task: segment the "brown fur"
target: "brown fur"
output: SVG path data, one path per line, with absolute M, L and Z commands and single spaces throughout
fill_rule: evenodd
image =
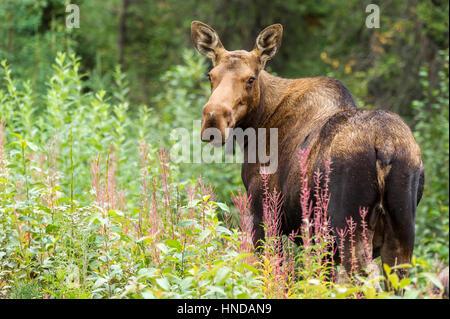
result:
M 205 38 L 217 39 L 218 47 L 201 48 L 199 51 L 213 59 L 214 67 L 210 72 L 212 93 L 208 102 L 204 107 L 202 132 L 208 127 L 216 127 L 223 132 L 227 128 L 278 128 L 279 168 L 270 178 L 270 188 L 280 189 L 284 196 L 282 230 L 286 234 L 299 229 L 301 220 L 300 195 L 300 169 L 297 156 L 299 148 L 310 149 L 309 158 L 310 165 L 309 176 L 311 182 L 313 170 L 322 169 L 323 157 L 333 162 L 329 188 L 331 193 L 329 208 L 332 230 L 346 227 L 345 218 L 351 216 L 360 225 L 359 207 L 369 207 L 369 226 L 368 235 L 373 257 L 381 255 L 383 262 L 391 266 L 410 262 L 414 243 L 414 229 L 415 209 L 422 195 L 424 175 L 420 149 L 408 127 L 398 115 L 386 111 L 358 109 L 350 93 L 340 81 L 325 77 L 290 79 L 277 78 L 263 70 L 265 64 L 277 51 L 281 42 L 282 25 L 275 25 L 264 29 L 258 37 L 253 51 L 228 51 L 224 49 L 215 31 L 210 27 L 198 22 L 193 22 L 191 31 L 193 40 L 197 47 L 198 34 L 208 33 Z M 251 205 L 255 234 L 255 245 L 265 237 L 262 225 L 262 196 L 263 186 L 259 171 L 260 164 L 245 162 L 242 166 L 242 181 L 253 200 Z M 359 268 L 363 268 L 363 244 L 360 226 L 356 234 L 356 245 Z M 255 78 L 252 84 L 248 83 L 250 76 Z M 343 253 L 349 261 L 349 251 Z M 350 267 L 349 262 L 344 262 L 346 269 Z M 209 141 L 208 137 L 201 137 L 205 141 Z

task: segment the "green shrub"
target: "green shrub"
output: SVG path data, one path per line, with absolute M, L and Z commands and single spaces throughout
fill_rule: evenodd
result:
M 443 69 L 439 71 L 440 82 L 438 87 L 432 90 L 427 79 L 428 71 L 426 67 L 421 70 L 420 77 L 424 94 L 424 98 L 413 103 L 415 114 L 414 118 L 415 124 L 413 129 L 415 137 L 421 148 L 425 171 L 425 184 L 423 196 L 417 211 L 417 241 L 419 250 L 432 256 L 436 253 L 440 260 L 444 258 L 448 265 L 449 221 L 449 72 L 449 56 L 448 51 L 441 53 L 440 57 L 443 61 Z

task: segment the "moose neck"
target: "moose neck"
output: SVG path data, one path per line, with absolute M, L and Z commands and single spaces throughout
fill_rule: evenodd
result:
M 263 70 L 260 74 L 259 78 L 260 88 L 260 103 L 258 109 L 255 110 L 258 115 L 253 117 L 255 121 L 253 124 L 257 127 L 266 127 L 270 126 L 274 119 L 278 114 L 279 109 L 283 107 L 283 102 L 288 94 L 289 88 L 294 80 L 277 77 Z
M 339 111 L 339 107 L 329 99 L 327 90 L 321 90 L 317 89 L 322 78 L 310 78 L 288 79 L 274 76 L 263 70 L 259 75 L 260 95 L 260 103 L 247 117 L 244 127 L 263 128 L 268 128 L 272 127 L 287 132 L 293 129 L 298 130 L 303 128 L 312 127 L 322 123 L 324 119 Z

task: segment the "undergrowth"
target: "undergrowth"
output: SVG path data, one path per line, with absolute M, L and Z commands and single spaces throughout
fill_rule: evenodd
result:
M 217 201 L 213 188 L 200 177 L 193 180 L 180 180 L 178 166 L 171 162 L 167 150 L 151 137 L 148 121 L 151 115 L 146 106 L 141 106 L 132 114 L 128 103 L 126 78 L 118 68 L 115 73 L 116 87 L 112 96 L 104 91 L 83 93 L 82 76 L 78 72 L 79 62 L 76 56 L 59 53 L 45 96 L 36 96 L 28 83 L 16 82 L 6 61 L 2 61 L 5 88 L 0 91 L 0 297 L 8 298 L 394 298 L 394 289 L 405 289 L 404 298 L 434 298 L 442 296 L 432 285 L 440 285 L 435 275 L 442 265 L 414 257 L 410 277 L 400 280 L 392 269 L 384 268 L 390 286 L 379 292 L 376 287 L 385 285 L 383 276 L 364 277 L 355 269 L 344 273 L 334 260 L 334 253 L 343 242 L 353 252 L 351 235 L 355 226 L 352 220 L 348 220 L 348 229 L 340 230 L 345 241 L 336 242 L 328 225 L 327 206 L 329 196 L 327 188 L 329 169 L 315 174 L 315 189 L 308 189 L 308 180 L 303 180 L 301 203 L 303 212 L 301 229 L 287 236 L 280 235 L 282 195 L 267 187 L 270 175 L 261 174 L 264 185 L 264 224 L 266 237 L 260 254 L 255 254 L 253 248 L 252 218 L 249 211 L 250 198 L 238 189 L 231 199 L 233 206 Z M 299 247 L 292 242 L 300 236 L 302 243 Z M 299 161 L 305 159 L 300 152 Z M 320 188 L 321 180 L 326 188 Z M 314 196 L 316 205 L 311 204 Z

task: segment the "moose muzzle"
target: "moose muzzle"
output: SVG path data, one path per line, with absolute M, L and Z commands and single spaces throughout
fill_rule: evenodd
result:
M 231 128 L 233 123 L 232 116 L 232 111 L 231 107 L 209 103 L 204 106 L 202 119 L 201 140 L 204 142 L 211 142 L 215 146 L 222 146 L 225 142 L 229 134 L 229 130 L 226 128 Z

